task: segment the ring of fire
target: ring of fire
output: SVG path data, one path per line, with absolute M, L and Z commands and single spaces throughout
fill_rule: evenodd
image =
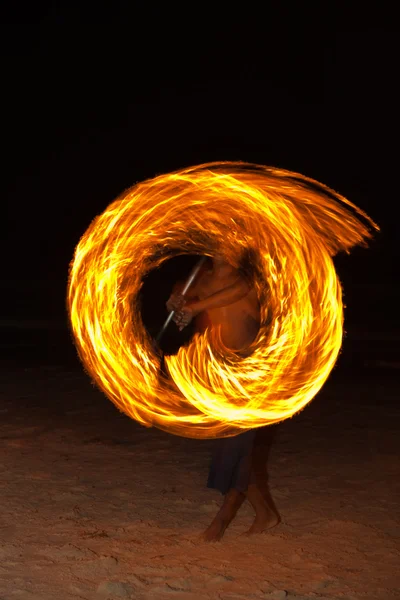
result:
M 296 173 L 247 163 L 211 163 L 171 173 L 137 184 L 112 203 L 90 226 L 78 244 L 70 270 L 67 301 L 72 330 L 81 359 L 92 378 L 121 411 L 146 426 L 155 426 L 181 436 L 197 438 L 225 437 L 247 429 L 281 421 L 300 411 L 322 387 L 334 365 L 341 347 L 343 322 L 342 290 L 331 258 L 337 253 L 366 242 L 378 227 L 367 215 L 343 197 L 320 183 Z M 244 251 L 252 253 L 256 287 L 261 308 L 261 325 L 257 337 L 245 353 L 235 353 L 224 348 L 217 332 L 208 330 L 203 334 L 196 334 L 188 345 L 180 348 L 177 355 L 164 357 L 169 378 L 160 375 L 160 358 L 140 316 L 139 294 L 145 275 L 171 257 L 184 254 L 212 255 L 217 252 L 236 265 Z

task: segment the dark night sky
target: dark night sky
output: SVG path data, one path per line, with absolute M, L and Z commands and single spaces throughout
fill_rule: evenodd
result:
M 363 283 L 396 282 L 398 257 L 397 174 L 399 128 L 398 109 L 400 99 L 397 83 L 399 52 L 397 33 L 383 30 L 303 30 L 299 33 L 277 31 L 272 24 L 259 26 L 255 15 L 246 15 L 220 27 L 167 25 L 144 16 L 122 26 L 117 20 L 103 18 L 95 25 L 73 13 L 73 9 L 50 8 L 50 2 L 42 12 L 28 15 L 22 24 L 15 15 L 3 22 L 0 33 L 3 70 L 3 153 L 6 157 L 4 187 L 8 217 L 4 228 L 3 281 L 26 282 L 27 305 L 33 281 L 45 281 L 58 293 L 42 301 L 52 314 L 61 314 L 68 265 L 77 241 L 95 215 L 100 213 L 119 193 L 137 181 L 172 169 L 213 160 L 238 159 L 285 167 L 319 179 L 343 193 L 368 212 L 383 228 L 368 251 L 357 251 L 343 263 L 348 277 Z M 49 307 L 50 298 L 59 308 Z

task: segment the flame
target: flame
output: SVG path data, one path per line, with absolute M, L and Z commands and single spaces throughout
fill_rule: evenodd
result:
M 341 347 L 343 327 L 342 293 L 331 257 L 338 252 L 366 242 L 378 227 L 368 216 L 346 199 L 324 185 L 297 173 L 252 164 L 227 162 L 202 165 L 168 174 L 137 184 L 112 203 L 90 226 L 79 242 L 71 265 L 67 301 L 72 330 L 81 359 L 92 378 L 121 411 L 146 426 L 155 426 L 181 436 L 196 438 L 226 437 L 247 429 L 281 421 L 300 411 L 320 390 L 333 368 Z M 217 330 L 196 334 L 186 347 L 181 347 L 177 355 L 164 358 L 170 378 L 160 376 L 160 358 L 141 320 L 138 298 L 144 276 L 173 256 L 185 254 L 212 255 L 217 252 L 235 265 L 249 249 L 257 266 L 256 287 L 261 306 L 261 327 L 255 340 L 245 353 L 235 353 L 224 347 Z

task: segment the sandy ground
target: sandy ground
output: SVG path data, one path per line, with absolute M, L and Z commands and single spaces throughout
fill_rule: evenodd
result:
M 92 386 L 79 367 L 2 367 L 0 406 L 1 481 L 0 600 L 135 599 L 225 600 L 276 599 L 400 599 L 400 527 L 399 504 L 400 487 L 398 378 L 394 371 L 365 372 L 365 376 L 334 375 L 323 391 L 306 410 L 281 426 L 270 457 L 271 490 L 282 517 L 282 523 L 270 532 L 250 538 L 239 536 L 253 522 L 250 506 L 244 506 L 222 542 L 210 545 L 198 543 L 196 537 L 209 523 L 221 500 L 219 494 L 204 487 L 212 442 L 181 439 L 153 429 L 144 429 L 123 415 Z

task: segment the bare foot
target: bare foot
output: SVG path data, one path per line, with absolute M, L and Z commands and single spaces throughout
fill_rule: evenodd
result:
M 255 519 L 250 529 L 242 535 L 250 535 L 262 533 L 262 532 L 272 528 L 280 522 L 280 518 L 276 510 L 271 505 L 273 502 L 267 489 L 263 494 L 260 488 L 255 484 L 250 484 L 248 490 L 247 496 L 249 501 L 255 510 Z
M 200 540 L 206 542 L 216 542 L 221 540 L 229 523 L 225 521 L 217 515 L 209 526 L 200 536 Z
M 225 496 L 223 504 L 221 508 L 210 525 L 200 537 L 201 541 L 212 542 L 220 541 L 224 534 L 226 529 L 234 518 L 238 510 L 242 504 L 245 498 L 245 495 L 235 489 L 231 489 Z
M 280 517 L 270 509 L 266 508 L 265 510 L 259 511 L 255 518 L 253 523 L 249 530 L 241 535 L 248 536 L 262 533 L 265 531 L 274 527 L 280 523 Z

